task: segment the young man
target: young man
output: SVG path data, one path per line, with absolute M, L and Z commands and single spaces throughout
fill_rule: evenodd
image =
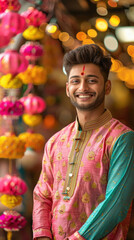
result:
M 134 194 L 134 132 L 117 120 L 113 118 L 109 110 L 105 109 L 105 95 L 110 93 L 111 85 L 108 76 L 111 65 L 111 60 L 109 56 L 104 54 L 100 47 L 94 44 L 82 46 L 65 54 L 64 61 L 64 67 L 68 77 L 68 81 L 66 85 L 66 92 L 72 103 L 76 107 L 77 117 L 76 121 L 70 124 L 50 138 L 45 147 L 41 174 L 38 182 L 34 190 L 33 230 L 34 239 L 45 240 L 51 239 L 60 240 L 74 240 L 78 239 L 99 240 L 126 240 L 131 212 L 131 204 Z

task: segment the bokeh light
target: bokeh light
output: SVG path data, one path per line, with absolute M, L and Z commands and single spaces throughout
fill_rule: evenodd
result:
M 91 39 L 87 39 L 83 40 L 82 44 L 84 45 L 87 44 L 94 44 L 94 41 Z
M 113 0 L 109 0 L 108 3 L 109 6 L 112 7 L 117 7 L 117 2 L 116 2 Z
M 80 41 L 82 41 L 86 39 L 87 37 L 86 33 L 81 31 L 76 34 L 76 38 Z
M 93 38 L 97 37 L 97 31 L 94 29 L 89 29 L 87 32 L 88 36 L 92 38 Z
M 114 27 L 117 27 L 120 23 L 120 18 L 116 15 L 112 15 L 109 20 L 110 25 Z
M 108 24 L 106 20 L 102 18 L 97 18 L 96 20 L 96 24 L 95 25 L 96 29 L 102 32 L 103 32 L 107 31 L 108 27 Z
M 116 59 L 112 58 L 111 57 L 112 65 L 110 71 L 113 72 L 118 72 L 119 71 L 122 66 L 123 68 L 123 66 L 122 62 Z
M 112 35 L 107 35 L 104 39 L 104 44 L 107 49 L 112 52 L 116 51 L 118 48 L 118 42 L 116 38 Z
M 51 34 L 56 32 L 58 28 L 56 24 L 48 24 L 46 27 L 46 32 Z
M 132 57 L 134 57 L 134 45 L 129 45 L 127 48 L 127 53 Z
M 69 34 L 66 32 L 61 32 L 59 35 L 59 40 L 63 42 L 68 41 L 69 37 Z

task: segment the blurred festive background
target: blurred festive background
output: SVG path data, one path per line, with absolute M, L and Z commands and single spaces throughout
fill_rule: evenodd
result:
M 134 105 L 133 101 L 134 93 L 134 0 L 30 0 L 26 1 L 22 0 L 0 0 L 0 99 L 0 240 L 10 239 L 17 240 L 32 240 L 32 192 L 40 174 L 43 149 L 46 141 L 57 131 L 75 119 L 75 111 L 65 93 L 66 76 L 62 67 L 62 62 L 64 53 L 81 45 L 95 43 L 111 54 L 112 58 L 112 66 L 109 78 L 112 80 L 112 90 L 111 95 L 106 98 L 106 104 L 114 116 L 134 130 Z M 130 227 L 127 240 L 134 240 L 134 209 L 133 211 Z

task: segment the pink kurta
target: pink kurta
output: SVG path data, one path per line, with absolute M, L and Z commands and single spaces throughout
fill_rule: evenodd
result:
M 65 239 L 73 234 L 80 229 L 87 219 L 95 209 L 105 198 L 110 160 L 111 155 L 114 143 L 120 135 L 131 130 L 117 120 L 112 118 L 111 113 L 107 110 L 102 116 L 95 121 L 87 122 L 84 127 L 84 131 L 78 131 L 78 121 L 72 123 L 54 135 L 46 144 L 44 154 L 41 174 L 38 182 L 34 190 L 34 200 L 33 223 L 33 236 L 34 238 L 42 236 L 46 236 L 52 239 L 61 240 Z M 128 228 L 128 215 L 124 222 L 118 224 L 115 229 L 104 238 L 106 240 L 121 240 L 125 239 Z M 76 239 L 85 239 L 81 237 L 76 237 Z

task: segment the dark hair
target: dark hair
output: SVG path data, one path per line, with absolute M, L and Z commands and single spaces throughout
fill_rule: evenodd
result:
M 68 75 L 69 75 L 71 68 L 75 65 L 85 63 L 92 63 L 99 66 L 101 72 L 104 77 L 105 81 L 107 80 L 109 74 L 110 68 L 112 64 L 110 55 L 105 55 L 104 52 L 98 45 L 94 44 L 90 44 L 88 45 L 84 45 L 77 48 L 68 52 L 64 55 L 63 62 L 63 67 L 64 67 L 67 74 Z

